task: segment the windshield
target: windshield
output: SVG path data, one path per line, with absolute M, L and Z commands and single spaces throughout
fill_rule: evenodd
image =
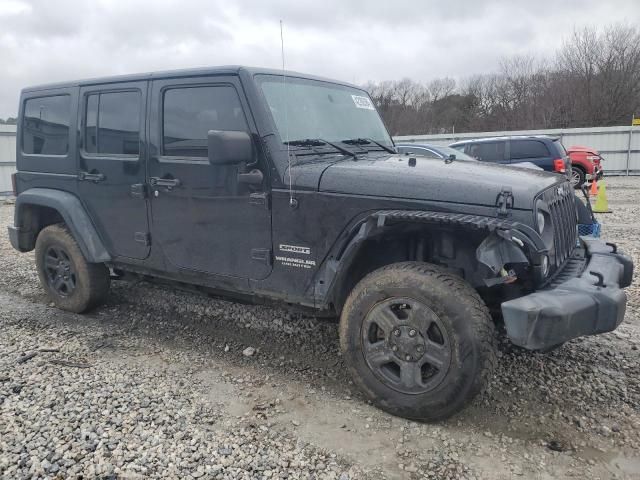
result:
M 461 150 L 449 147 L 438 146 L 437 148 L 443 155 L 448 156 L 452 154 L 455 155 L 457 160 L 465 160 L 476 161 L 476 159 L 468 155 L 463 152 L 464 146 L 461 146 Z
M 258 75 L 256 79 L 261 88 L 283 142 L 310 139 L 321 139 L 332 142 L 338 142 L 350 139 L 370 139 L 387 146 L 393 145 L 384 125 L 367 94 L 355 88 L 315 80 L 286 77 L 286 83 L 282 76 L 268 75 Z

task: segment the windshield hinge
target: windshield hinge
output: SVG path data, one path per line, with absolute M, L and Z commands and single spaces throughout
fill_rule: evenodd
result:
M 514 199 L 511 187 L 503 186 L 501 191 L 498 195 L 496 199 L 497 214 L 500 217 L 508 216 L 508 210 L 513 208 L 514 203 Z

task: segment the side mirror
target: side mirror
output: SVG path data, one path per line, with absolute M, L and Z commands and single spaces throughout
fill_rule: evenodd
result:
M 208 159 L 211 164 L 235 164 L 243 162 L 250 163 L 253 159 L 253 144 L 249 133 L 242 131 L 230 131 L 210 130 L 208 133 Z

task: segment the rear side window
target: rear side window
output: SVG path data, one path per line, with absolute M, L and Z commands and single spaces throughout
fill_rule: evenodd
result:
M 559 156 L 564 157 L 567 155 L 567 152 L 565 148 L 559 139 L 558 140 L 554 140 L 553 144 L 555 145 L 558 150 Z
M 543 142 L 535 140 L 511 140 L 511 159 L 514 160 L 531 158 L 544 157 L 550 156 L 547 146 Z
M 204 86 L 200 87 L 171 88 L 165 91 L 163 105 L 163 156 L 198 157 L 207 157 L 207 135 L 209 130 L 224 130 L 247 131 L 248 127 L 238 95 L 235 89 L 230 86 Z
M 473 157 L 481 161 L 492 162 L 496 162 L 504 160 L 504 142 L 483 142 L 469 145 L 468 154 Z
M 69 148 L 69 133 L 71 110 L 71 100 L 69 95 L 51 96 L 27 99 L 25 103 L 22 125 L 22 150 L 24 154 L 55 155 L 66 155 Z
M 140 139 L 140 120 L 141 98 L 139 91 L 124 91 L 122 92 L 110 92 L 90 94 L 86 97 L 85 110 L 84 148 L 87 153 L 122 155 L 138 155 Z

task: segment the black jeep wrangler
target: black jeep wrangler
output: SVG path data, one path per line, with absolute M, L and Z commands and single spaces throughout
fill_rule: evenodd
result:
M 223 67 L 98 79 L 27 88 L 21 94 L 18 132 L 15 221 L 9 230 L 12 245 L 21 252 L 34 250 L 42 286 L 59 308 L 79 313 L 98 305 L 108 294 L 110 279 L 132 273 L 185 283 L 210 293 L 257 301 L 276 300 L 323 315 L 340 317 L 340 340 L 345 363 L 365 395 L 384 410 L 407 418 L 436 420 L 460 410 L 488 380 L 496 360 L 494 321 L 503 322 L 511 342 L 527 349 L 549 349 L 577 336 L 613 331 L 624 318 L 626 298 L 621 289 L 631 283 L 633 263 L 611 243 L 577 237 L 574 192 L 565 176 L 448 158 L 444 160 L 396 154 L 393 143 L 367 93 L 354 86 L 300 74 L 239 67 Z

